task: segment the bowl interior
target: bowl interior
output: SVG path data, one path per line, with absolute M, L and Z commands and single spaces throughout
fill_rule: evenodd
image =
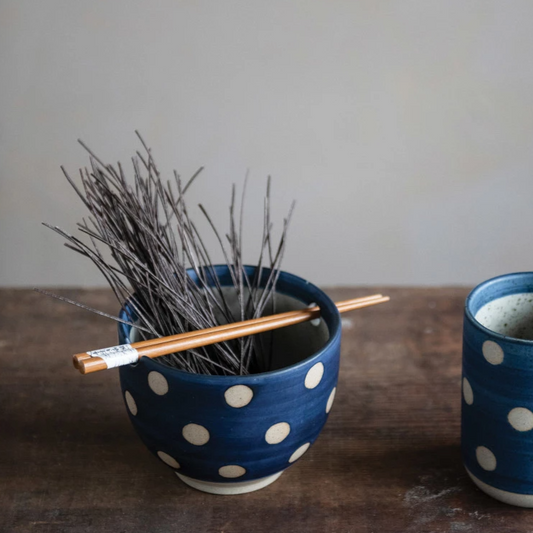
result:
M 336 306 L 326 294 L 315 286 L 303 279 L 282 271 L 278 281 L 275 297 L 265 308 L 263 316 L 301 309 L 310 306 L 318 305 L 321 310 L 321 318 L 253 336 L 253 341 L 259 354 L 259 360 L 263 362 L 259 368 L 254 370 L 254 375 L 284 369 L 306 360 L 327 347 L 340 332 L 340 317 Z M 218 274 L 218 278 L 230 307 L 234 311 L 240 308 L 237 296 L 226 265 L 215 266 L 214 271 Z M 143 339 L 139 331 L 124 324 L 119 324 L 121 342 L 135 342 Z M 250 278 L 255 274 L 256 267 L 245 267 Z M 261 275 L 264 282 L 268 277 L 270 270 L 264 268 Z M 162 358 L 155 358 L 154 362 L 166 366 Z M 128 320 L 127 312 L 123 309 L 121 316 Z M 198 282 L 194 273 L 190 273 L 192 278 Z M 221 324 L 225 322 L 219 316 Z M 130 309 L 130 314 L 135 318 Z
M 259 359 L 266 362 L 263 371 L 272 371 L 291 366 L 306 359 L 321 349 L 327 342 L 329 338 L 329 330 L 324 320 L 318 319 L 252 336 L 255 348 L 259 353 Z M 264 316 L 306 308 L 307 304 L 291 296 L 281 293 L 277 293 L 274 301 L 270 302 L 265 309 Z M 236 317 L 240 308 L 235 289 L 223 286 L 222 290 L 231 310 Z M 130 336 L 131 342 L 136 342 L 144 339 L 136 328 L 132 328 Z M 161 359 L 157 357 L 156 361 L 162 364 Z M 224 323 L 220 315 L 220 324 Z

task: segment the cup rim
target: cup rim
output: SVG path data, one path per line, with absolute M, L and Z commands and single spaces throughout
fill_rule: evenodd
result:
M 309 364 L 315 359 L 319 359 L 339 341 L 341 334 L 341 322 L 339 310 L 329 296 L 317 286 L 298 276 L 281 270 L 279 279 L 301 287 L 305 286 L 314 297 L 320 296 L 320 303 L 315 302 L 330 313 L 332 324 L 329 338 L 321 348 L 308 357 L 292 365 L 275 370 L 253 374 L 241 375 L 227 375 L 195 374 L 169 366 L 160 364 L 145 356 L 141 357 L 137 363 L 120 368 L 121 371 L 130 367 L 134 368 L 141 362 L 148 366 L 148 370 L 161 371 L 162 366 L 166 372 L 186 380 L 205 383 L 231 382 L 236 383 L 256 383 L 265 379 L 269 379 L 273 376 L 280 376 L 296 371 Z M 132 327 L 123 323 L 118 323 L 118 328 L 128 344 L 130 342 L 129 333 Z M 229 268 L 224 264 L 212 266 L 218 271 Z M 124 305 L 120 312 L 119 317 L 126 320 Z M 254 265 L 245 265 L 244 268 L 255 269 Z M 262 271 L 271 271 L 267 267 Z M 295 296 L 289 294 L 292 298 L 299 299 Z
M 466 299 L 465 304 L 465 314 L 472 324 L 475 327 L 487 335 L 504 342 L 513 343 L 524 345 L 529 347 L 533 346 L 533 340 L 521 339 L 496 332 L 482 325 L 474 316 L 471 310 L 471 307 L 475 299 L 482 292 L 492 285 L 495 285 L 509 279 L 522 277 L 526 276 L 530 277 L 533 283 L 533 271 L 522 271 L 520 272 L 508 273 L 497 276 L 484 281 L 471 290 Z

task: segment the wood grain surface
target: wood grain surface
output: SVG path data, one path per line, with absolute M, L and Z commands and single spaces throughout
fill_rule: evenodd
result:
M 344 315 L 341 373 L 336 400 L 329 419 L 319 439 L 301 461 L 286 471 L 276 483 L 258 492 L 236 496 L 214 496 L 187 488 L 172 471 L 147 451 L 130 426 L 119 388 L 117 370 L 82 377 L 71 365 L 71 354 L 116 343 L 115 323 L 27 290 L 1 290 L 0 297 L 0 532 L 224 532 L 263 533 L 272 532 L 533 532 L 533 512 L 501 504 L 480 492 L 467 478 L 460 459 L 460 382 L 462 311 L 466 288 L 395 288 L 375 287 L 366 289 L 344 288 L 327 291 L 336 301 L 378 292 L 392 296 L 390 303 Z M 115 314 L 117 306 L 108 290 L 61 290 L 62 294 Z

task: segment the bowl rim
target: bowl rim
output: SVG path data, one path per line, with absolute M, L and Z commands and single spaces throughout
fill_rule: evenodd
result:
M 164 371 L 181 379 L 205 384 L 214 383 L 222 383 L 247 384 L 254 383 L 295 372 L 319 359 L 340 341 L 342 327 L 340 314 L 335 304 L 327 294 L 318 287 L 305 279 L 281 270 L 279 279 L 308 292 L 313 296 L 311 300 L 315 301 L 326 313 L 331 324 L 331 329 L 328 324 L 329 338 L 321 348 L 306 358 L 292 365 L 275 370 L 260 373 L 243 375 L 218 375 L 196 374 L 158 363 L 152 359 L 144 356 L 136 363 L 120 367 L 120 371 L 129 369 L 133 370 L 141 363 L 147 366 L 149 370 Z M 126 343 L 130 343 L 129 333 L 132 327 L 123 323 L 118 323 L 119 335 L 122 335 Z M 228 266 L 224 264 L 213 265 L 216 272 L 228 270 Z M 125 315 L 125 305 L 122 306 L 119 316 L 122 319 L 128 319 Z M 245 265 L 244 268 L 254 272 L 257 268 L 253 265 Z M 298 297 L 283 291 L 278 291 L 301 301 Z M 262 268 L 263 272 L 270 272 L 270 268 Z
M 533 271 L 522 271 L 520 272 L 506 273 L 486 280 L 479 284 L 470 291 L 465 301 L 465 315 L 475 328 L 489 336 L 502 342 L 510 343 L 533 347 L 533 340 L 520 339 L 493 331 L 481 324 L 474 316 L 471 310 L 474 301 L 482 292 L 488 288 L 513 278 L 530 277 L 533 285 Z M 508 294 L 518 294 L 518 292 Z

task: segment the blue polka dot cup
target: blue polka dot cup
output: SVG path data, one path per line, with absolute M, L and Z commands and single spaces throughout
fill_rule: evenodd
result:
M 211 376 L 186 373 L 143 356 L 138 363 L 120 368 L 120 381 L 130 420 L 139 436 L 150 451 L 173 470 L 183 482 L 201 491 L 219 494 L 236 494 L 254 491 L 269 485 L 304 454 L 317 438 L 325 423 L 334 400 L 338 377 L 341 333 L 340 316 L 335 305 L 327 295 L 315 286 L 296 276 L 282 272 L 277 282 L 276 312 L 302 308 L 312 304 L 321 307 L 321 319 L 313 324 L 309 322 L 273 332 L 273 371 L 243 376 Z M 231 286 L 231 279 L 227 266 L 217 266 L 216 273 L 222 286 Z M 119 343 L 129 343 L 132 331 L 130 326 L 119 324 Z M 247 267 L 248 275 L 253 277 L 256 267 Z M 266 281 L 268 270 L 264 269 L 262 278 Z
M 533 507 L 533 272 L 506 274 L 492 279 L 481 284 L 472 291 L 466 300 L 463 343 L 462 414 L 462 455 L 467 472 L 479 488 L 491 496 L 503 502 L 524 507 Z

